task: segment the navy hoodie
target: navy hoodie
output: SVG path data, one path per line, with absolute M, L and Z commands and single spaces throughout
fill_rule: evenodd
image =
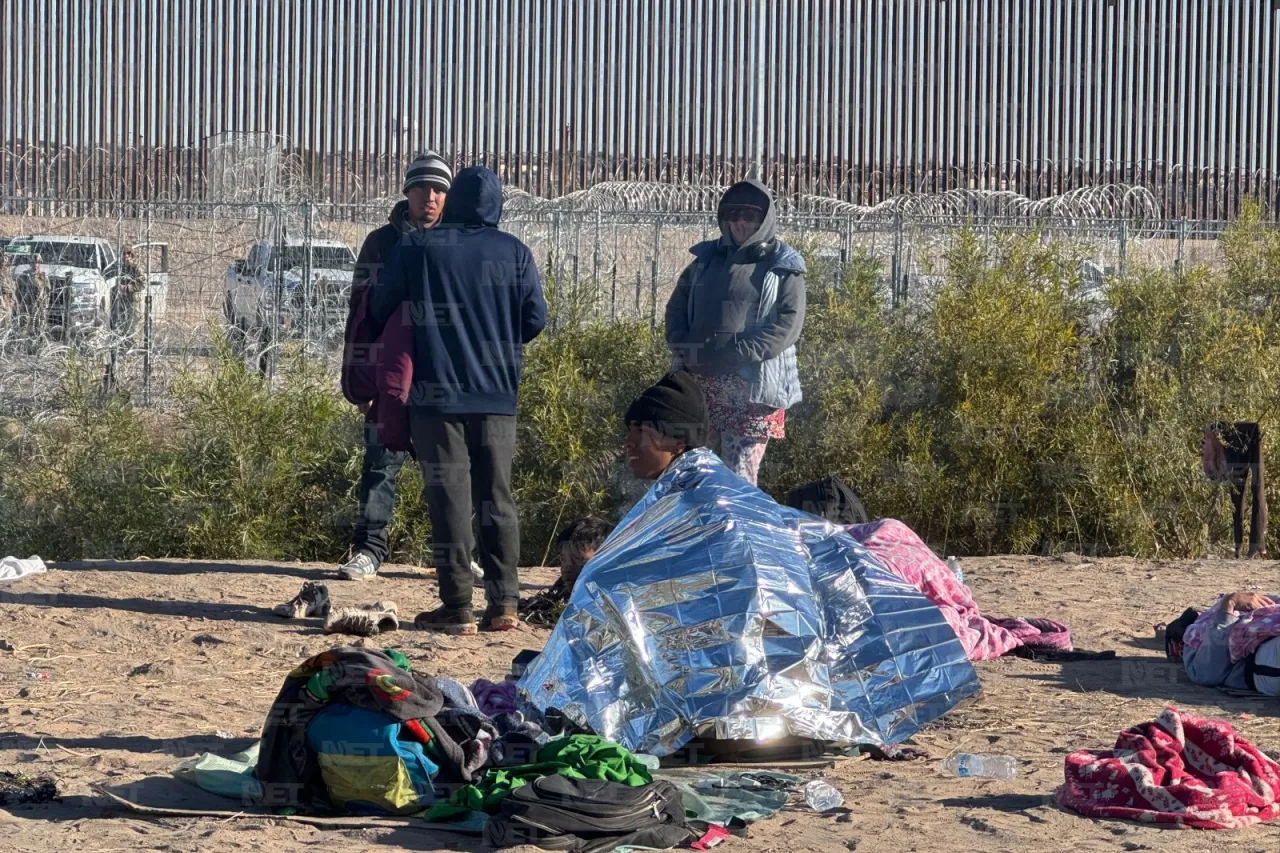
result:
M 414 378 L 408 404 L 416 410 L 438 415 L 515 415 L 524 347 L 545 327 L 547 311 L 537 267 L 531 251 L 518 238 L 497 229 L 502 210 L 502 186 L 496 174 L 482 166 L 462 170 L 453 180 L 438 226 L 404 235 L 385 272 L 371 290 L 369 314 L 379 329 L 389 321 L 414 324 Z

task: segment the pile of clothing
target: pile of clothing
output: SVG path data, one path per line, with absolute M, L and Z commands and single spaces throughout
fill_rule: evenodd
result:
M 1059 804 L 1090 818 L 1117 818 L 1200 829 L 1234 829 L 1274 819 L 1280 812 L 1280 765 L 1239 735 L 1225 722 L 1197 718 L 1169 707 L 1154 721 L 1141 724 L 1119 734 L 1114 750 L 1074 752 L 1065 758 L 1065 784 L 1056 792 Z
M 336 805 L 351 811 L 385 811 L 397 814 L 411 813 L 434 801 L 436 778 L 471 782 L 486 762 L 490 745 L 501 736 L 494 723 L 457 697 L 448 702 L 439 679 L 413 672 L 407 659 L 397 651 L 343 646 L 314 656 L 292 672 L 286 679 L 266 718 L 256 772 L 265 805 L 296 808 Z
M 1068 627 L 1053 620 L 1036 618 L 996 618 L 984 616 L 979 610 L 970 590 L 907 525 L 894 519 L 882 519 L 870 523 L 853 525 L 846 528 L 883 566 L 919 590 L 938 608 L 959 639 L 970 660 L 987 660 L 996 658 L 1020 648 L 1051 651 L 1071 651 L 1073 647 Z
M 455 680 L 413 672 L 409 661 L 397 651 L 342 646 L 312 657 L 288 676 L 268 714 L 257 759 L 255 793 L 262 805 L 293 810 L 337 810 L 358 814 L 419 815 L 432 822 L 483 820 L 483 835 L 494 846 L 532 844 L 577 850 L 607 850 L 621 844 L 663 848 L 696 840 L 702 833 L 687 823 L 679 791 L 668 782 L 654 781 L 649 765 L 619 745 L 589 734 L 564 734 L 555 738 L 515 710 L 514 682 L 477 681 L 470 689 Z

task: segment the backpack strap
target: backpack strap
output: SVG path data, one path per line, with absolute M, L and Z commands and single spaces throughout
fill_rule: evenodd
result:
M 1280 678 L 1280 668 L 1258 663 L 1256 662 L 1256 651 L 1245 659 L 1245 665 L 1244 676 L 1247 687 L 1254 692 L 1262 692 L 1257 689 L 1255 680 L 1257 676 Z

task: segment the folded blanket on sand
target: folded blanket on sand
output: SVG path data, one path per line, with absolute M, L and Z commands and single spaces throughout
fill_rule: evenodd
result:
M 917 588 L 938 607 L 956 634 L 970 660 L 994 659 L 1020 646 L 1069 651 L 1073 648 L 1068 627 L 1048 619 L 1003 619 L 984 617 L 979 610 L 968 587 L 957 579 L 946 564 L 905 524 L 894 519 L 881 519 L 867 524 L 848 526 L 847 530 L 885 566 L 896 575 Z
M 1119 735 L 1114 750 L 1074 752 L 1065 758 L 1065 783 L 1057 792 L 1058 803 L 1087 817 L 1128 819 L 1200 829 L 1233 829 L 1274 819 L 1280 809 L 1280 766 L 1242 738 L 1226 722 L 1200 719 L 1169 707 L 1154 721 L 1132 727 Z

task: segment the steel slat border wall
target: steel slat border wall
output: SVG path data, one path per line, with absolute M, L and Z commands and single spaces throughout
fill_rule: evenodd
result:
M 522 189 L 541 195 L 562 195 L 610 179 L 724 184 L 745 174 L 760 150 L 767 181 L 782 193 L 811 193 L 870 205 L 897 194 L 978 187 L 1040 197 L 1100 183 L 1141 183 L 1156 192 L 1167 216 L 1212 219 L 1232 216 L 1245 195 L 1261 196 L 1274 212 L 1280 203 L 1280 6 L 1275 0 L 456 0 L 0 0 L 0 195 L 100 200 L 209 198 L 235 179 L 235 144 L 277 152 L 293 191 L 340 203 L 396 194 L 405 159 L 430 146 L 462 162 L 486 162 Z M 765 82 L 758 135 L 753 84 L 759 61 Z

